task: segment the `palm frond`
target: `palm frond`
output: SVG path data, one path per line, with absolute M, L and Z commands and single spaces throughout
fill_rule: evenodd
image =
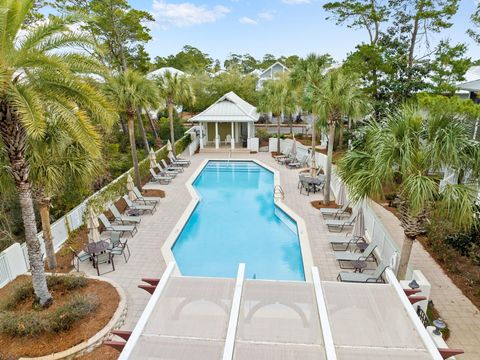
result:
M 447 184 L 444 188 L 441 194 L 440 199 L 437 204 L 437 210 L 443 215 L 450 219 L 455 226 L 464 231 L 472 227 L 476 222 L 474 205 L 478 195 L 478 191 L 475 187 L 462 185 L 463 184 Z

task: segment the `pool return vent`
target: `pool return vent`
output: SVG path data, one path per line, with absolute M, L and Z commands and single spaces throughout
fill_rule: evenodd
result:
M 279 199 L 285 200 L 285 194 L 281 186 L 280 185 L 276 185 L 274 188 L 274 198 Z

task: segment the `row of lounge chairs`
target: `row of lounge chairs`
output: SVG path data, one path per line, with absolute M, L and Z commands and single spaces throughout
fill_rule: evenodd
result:
M 162 158 L 158 164 L 157 162 L 155 169 L 153 168 L 150 169 L 151 180 L 163 184 L 167 185 L 180 173 L 184 171 L 184 168 L 190 166 L 190 161 L 185 159 L 181 159 L 176 157 L 170 152 L 169 157 L 170 162 L 169 164 Z
M 301 160 L 297 159 L 296 155 L 294 154 L 290 154 L 286 155 L 280 155 L 274 156 L 274 159 L 280 164 L 284 165 L 288 168 L 293 169 L 298 169 L 306 166 L 307 164 L 308 159 L 308 155 L 305 155 Z

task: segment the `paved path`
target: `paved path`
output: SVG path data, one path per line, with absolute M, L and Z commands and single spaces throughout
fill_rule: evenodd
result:
M 229 154 L 197 154 L 191 158 L 192 165 L 179 175 L 167 186 L 152 186 L 166 191 L 166 196 L 161 202 L 155 214 L 143 216 L 138 232 L 129 242 L 132 256 L 126 265 L 121 257 L 116 260 L 116 271 L 105 275 L 123 286 L 126 292 L 129 309 L 124 328 L 132 330 L 151 296 L 143 290 L 137 288 L 141 277 L 161 277 L 166 265 L 161 254 L 162 246 L 191 199 L 185 184 L 202 161 L 210 157 L 221 158 Z M 448 346 L 463 348 L 468 353 L 457 359 L 480 360 L 480 316 L 478 311 L 450 280 L 436 263 L 420 245 L 416 244 L 413 250 L 412 260 L 413 268 L 422 270 L 432 284 L 432 298 L 436 306 L 453 331 Z M 267 152 L 254 155 L 233 153 L 231 158 L 242 158 L 253 157 L 280 171 L 280 181 L 286 195 L 285 203 L 305 220 L 314 264 L 319 268 L 321 280 L 335 280 L 340 270 L 335 260 L 332 249 L 325 240 L 328 231 L 317 210 L 312 207 L 310 201 L 322 199 L 320 194 L 300 195 L 297 189 L 298 170 L 291 170 L 277 164 Z M 395 216 L 378 205 L 377 213 L 397 241 L 401 244 L 403 232 Z M 82 270 L 89 274 L 95 273 L 89 264 L 83 263 Z
M 443 270 L 423 247 L 419 242 L 415 242 L 412 251 L 410 266 L 414 269 L 421 270 L 431 284 L 431 299 L 442 317 L 448 324 L 452 334 L 447 342 L 450 348 L 461 348 L 465 350 L 465 354 L 457 357 L 458 360 L 480 360 L 480 312 L 467 297 L 464 296 L 460 290 L 450 279 Z M 379 205 L 375 205 L 375 210 L 394 239 L 401 246 L 403 239 L 403 230 L 397 217 L 390 212 Z

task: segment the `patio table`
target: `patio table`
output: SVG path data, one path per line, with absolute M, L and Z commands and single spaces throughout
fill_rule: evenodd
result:
M 95 255 L 102 252 L 106 251 L 109 245 L 110 244 L 106 241 L 102 240 L 97 242 L 87 244 L 84 249 L 85 252 L 91 255 Z
M 358 241 L 356 244 L 357 248 L 361 251 L 359 252 L 364 252 L 366 248 L 367 248 L 369 244 L 363 241 Z
M 357 272 L 362 273 L 363 271 L 367 266 L 367 265 L 366 261 L 360 260 L 354 260 L 353 262 L 352 260 L 352 265 L 354 268 L 354 272 Z

